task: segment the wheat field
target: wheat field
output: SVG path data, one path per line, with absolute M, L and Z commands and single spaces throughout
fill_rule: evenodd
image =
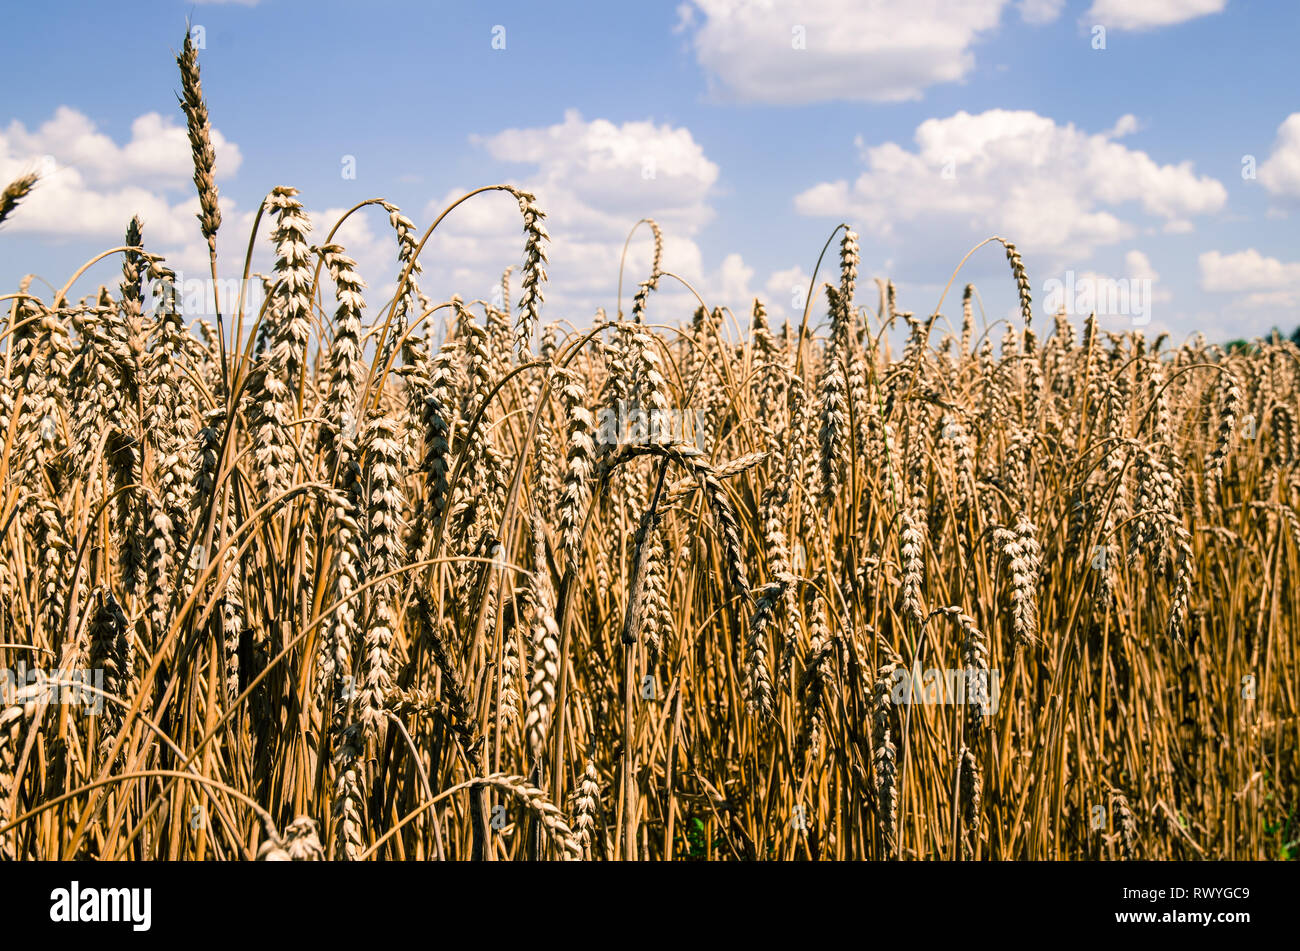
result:
M 44 669 L 45 681 L 10 677 L 0 707 L 0 859 L 499 859 L 686 860 L 1280 859 L 1300 854 L 1300 348 L 1276 336 L 1226 350 L 1197 337 L 1181 344 L 1125 326 L 1034 314 L 1029 278 L 1013 243 L 993 237 L 977 253 L 1004 253 L 1021 302 L 1017 320 L 985 320 L 975 288 L 959 282 L 927 317 L 900 310 L 892 283 L 860 279 L 857 235 L 842 225 L 829 238 L 803 315 L 774 327 L 757 299 L 735 311 L 703 302 L 675 326 L 648 323 L 646 304 L 665 282 L 654 221 L 655 263 L 623 314 L 616 302 L 579 326 L 547 319 L 545 213 L 530 193 L 496 184 L 460 200 L 506 191 L 520 205 L 523 264 L 504 275 L 500 301 L 429 300 L 420 289 L 421 253 L 431 233 L 379 198 L 347 212 L 389 222 L 402 272 L 393 296 L 370 304 L 356 264 L 286 186 L 266 196 L 252 239 L 275 249 L 263 304 L 189 322 L 170 269 L 136 219 L 103 258 L 121 262 L 121 281 L 74 300 L 70 288 L 38 297 L 30 281 L 0 297 L 0 670 Z M 197 57 L 187 38 L 178 62 L 212 276 L 252 278 L 250 260 L 217 260 L 220 209 Z M 0 219 L 17 214 L 37 180 L 27 176 L 4 189 Z M 953 696 L 947 671 L 986 688 Z

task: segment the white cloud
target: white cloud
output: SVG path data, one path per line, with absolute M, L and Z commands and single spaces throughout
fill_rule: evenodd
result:
M 1121 30 L 1144 30 L 1173 25 L 1203 16 L 1222 12 L 1229 0 L 1135 0 L 1095 0 L 1084 17 L 1087 22 Z
M 562 123 L 543 128 L 509 129 L 492 136 L 471 139 L 498 160 L 530 163 L 538 166 L 537 188 L 566 197 L 552 216 L 582 236 L 605 235 L 612 231 L 625 231 L 636 218 L 651 211 L 661 223 L 694 233 L 713 215 L 705 199 L 720 173 L 686 129 L 644 121 L 615 124 L 603 118 L 585 122 L 576 110 L 567 110 Z
M 1246 250 L 1224 255 L 1216 250 L 1201 254 L 1198 260 L 1202 290 L 1213 292 L 1225 292 L 1294 291 L 1300 289 L 1300 262 L 1289 263 L 1265 256 L 1252 247 Z
M 1104 133 L 1106 137 L 1112 139 L 1124 137 L 1138 131 L 1141 127 L 1138 119 L 1133 114 L 1125 114 L 1119 118 L 1111 129 Z
M 717 282 L 720 296 L 723 301 L 733 306 L 743 306 L 750 295 L 750 283 L 755 273 L 754 269 L 745 265 L 742 256 L 737 253 L 731 253 L 725 257 L 718 269 Z
M 1140 279 L 1149 279 L 1153 281 L 1159 280 L 1159 275 L 1155 270 L 1146 254 L 1140 250 L 1134 249 L 1127 253 L 1125 259 L 1125 265 L 1127 276 Z
M 73 166 L 93 185 L 148 184 L 157 182 L 174 188 L 192 177 L 191 152 L 185 128 L 166 119 L 156 112 L 141 115 L 132 122 L 131 137 L 125 145 L 119 146 L 108 136 L 99 131 L 87 116 L 67 106 L 60 106 L 52 117 L 30 133 L 20 122 L 14 121 L 0 134 L 0 150 L 13 155 L 37 158 L 52 156 L 59 164 Z M 238 147 L 227 141 L 217 129 L 212 135 L 219 175 L 226 177 L 236 172 L 242 159 Z
M 918 98 L 928 86 L 961 80 L 970 73 L 976 60 L 970 48 L 997 24 L 1006 0 L 698 0 L 693 1 L 703 19 L 693 37 L 698 63 L 710 73 L 718 93 L 744 101 L 791 104 L 830 100 L 898 101 Z M 1044 16 L 1052 1 L 1028 0 L 1021 8 L 1025 17 Z M 682 16 L 681 24 L 692 24 L 695 18 Z
M 183 242 L 197 233 L 198 202 L 192 181 L 191 151 L 184 128 L 153 112 L 140 116 L 132 122 L 130 138 L 122 146 L 98 129 L 86 115 L 62 105 L 48 121 L 32 131 L 16 120 L 0 131 L 0 180 L 7 181 L 29 170 L 41 174 L 38 185 L 5 227 L 20 232 L 102 239 L 121 238 L 132 215 L 138 214 L 146 224 L 146 238 L 167 243 Z M 212 135 L 219 181 L 234 173 L 242 162 L 239 148 L 214 129 Z
M 1258 181 L 1272 194 L 1293 198 L 1300 198 L 1300 111 L 1288 116 L 1279 127 L 1272 153 L 1257 169 Z
M 1023 20 L 1028 23 L 1039 24 L 1051 22 L 1058 18 L 1064 7 L 1064 0 L 1018 0 L 1018 9 Z
M 1264 255 L 1252 247 L 1242 251 L 1224 254 L 1216 250 L 1201 254 L 1198 259 L 1201 290 L 1237 295 L 1221 310 L 1237 320 L 1228 324 L 1234 337 L 1247 333 L 1263 334 L 1281 318 L 1284 325 L 1294 321 L 1294 315 L 1300 308 L 1300 261 L 1288 262 Z
M 975 116 L 962 111 L 948 118 L 926 120 L 916 129 L 914 151 L 892 142 L 872 146 L 857 142 L 866 170 L 852 183 L 843 180 L 815 185 L 795 198 L 800 213 L 848 219 L 858 229 L 896 240 L 904 226 L 915 226 L 916 235 L 932 245 L 935 227 L 966 240 L 996 233 L 1016 242 L 1023 251 L 1051 253 L 1059 257 L 1088 257 L 1095 247 L 1127 240 L 1137 232 L 1125 206 L 1135 206 L 1146 214 L 1173 222 L 1218 211 L 1226 201 L 1226 189 L 1213 178 L 1195 175 L 1190 162 L 1161 166 L 1144 152 L 1121 145 L 1113 139 L 1132 130 L 1127 116 L 1108 132 L 1091 134 L 1029 111 L 991 110 Z
M 643 217 L 654 218 L 664 231 L 663 267 L 690 282 L 710 305 L 747 306 L 752 272 L 738 255 L 727 256 L 713 271 L 706 271 L 696 238 L 715 213 L 710 200 L 720 172 L 687 129 L 648 121 L 614 123 L 604 119 L 584 120 L 578 112 L 569 109 L 560 123 L 550 126 L 507 130 L 470 140 L 498 162 L 530 165 L 526 174 L 507 177 L 536 195 L 550 234 L 547 301 L 542 319 L 566 318 L 580 324 L 588 322 L 596 306 L 605 306 L 613 317 L 624 243 L 633 225 Z M 488 298 L 506 265 L 519 263 L 524 243 L 518 205 L 506 195 L 483 195 L 456 208 L 434 235 L 421 258 L 427 271 L 426 286 L 445 296 L 451 293 Z M 643 225 L 637 229 L 627 252 L 622 282 L 622 307 L 627 312 L 638 284 L 649 273 L 652 251 L 651 231 Z M 688 318 L 696 305 L 688 290 L 666 277 L 650 300 L 646 318 L 673 321 Z M 426 207 L 429 221 L 465 191 L 452 190 Z M 448 259 L 459 263 L 455 271 L 438 264 Z
M 764 287 L 770 299 L 770 305 L 767 300 L 769 313 L 787 313 L 800 314 L 809 289 L 810 275 L 801 267 L 797 265 L 791 268 L 776 271 L 771 274 Z
M 597 305 L 615 309 L 621 256 L 629 230 L 642 217 L 654 217 L 664 229 L 663 266 L 689 282 L 711 306 L 749 307 L 754 271 L 735 253 L 706 270 L 697 238 L 714 214 L 711 198 L 720 172 L 687 129 L 643 120 L 618 124 L 602 119 L 587 121 L 572 110 L 553 126 L 507 130 L 471 140 L 484 151 L 484 165 L 524 166 L 523 173 L 492 174 L 536 193 L 552 238 L 543 318 L 588 323 Z M 142 217 L 146 245 L 162 254 L 186 280 L 207 280 L 208 252 L 199 232 L 189 145 L 183 128 L 151 113 L 134 120 L 128 140 L 118 143 L 80 112 L 64 107 L 34 131 L 15 121 L 0 131 L 0 181 L 9 181 L 32 169 L 48 172 L 5 225 L 5 231 L 91 240 L 109 248 L 119 243 L 132 215 Z M 438 229 L 421 254 L 423 290 L 439 302 L 458 292 L 467 299 L 490 299 L 505 266 L 521 262 L 524 236 L 517 202 L 504 193 L 490 193 L 461 204 Z M 369 284 L 366 295 L 373 316 L 391 295 L 398 272 L 395 239 L 383 212 L 369 206 L 351 217 L 336 236 Z M 254 216 L 223 195 L 219 258 L 229 270 L 240 265 Z M 622 307 L 629 310 L 638 283 L 649 273 L 652 249 L 651 232 L 641 225 L 628 249 L 622 284 Z M 689 318 L 697 302 L 681 284 L 666 277 L 651 300 L 647 318 L 674 322 Z M 219 181 L 239 167 L 240 149 L 214 129 Z M 465 190 L 452 190 L 424 209 L 406 209 L 420 231 Z M 264 217 L 254 256 L 253 271 L 271 271 L 270 219 Z M 344 209 L 310 210 L 313 240 L 322 240 Z M 518 300 L 519 274 L 515 271 L 512 295 Z M 299 196 L 311 208 L 311 195 Z
M 130 136 L 122 145 L 101 131 L 83 113 L 61 106 L 50 119 L 31 131 L 16 121 L 0 131 L 0 182 L 32 170 L 42 174 L 35 189 L 5 223 L 4 231 L 24 232 L 37 238 L 87 240 L 108 248 L 120 245 L 130 218 L 141 217 L 145 247 L 162 255 L 181 281 L 186 318 L 212 317 L 208 248 L 195 217 L 199 209 L 192 179 L 190 146 L 184 128 L 152 112 L 133 121 Z M 368 208 L 348 219 L 336 235 L 371 286 L 366 295 L 374 310 L 392 292 L 397 274 L 396 243 L 383 213 Z M 223 222 L 218 236 L 224 312 L 229 314 L 239 289 L 234 280 L 242 263 L 255 211 L 241 210 L 223 193 L 221 200 Z M 240 149 L 214 128 L 213 135 L 218 181 L 228 179 L 241 165 Z M 253 258 L 253 272 L 270 273 L 273 267 L 272 218 L 264 215 Z M 313 240 L 321 240 L 346 209 L 338 208 L 310 212 Z M 260 282 L 254 282 L 250 294 L 260 294 Z M 92 284 L 89 274 L 81 283 Z

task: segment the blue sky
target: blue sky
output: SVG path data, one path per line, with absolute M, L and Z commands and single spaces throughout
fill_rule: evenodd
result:
M 845 220 L 860 232 L 864 276 L 895 279 L 902 308 L 927 314 L 959 260 L 979 240 L 997 232 L 1020 245 L 1040 305 L 1054 280 L 1131 281 L 1155 330 L 1222 339 L 1300 325 L 1300 255 L 1294 223 L 1300 204 L 1300 89 L 1293 51 L 1300 36 L 1300 5 L 1280 0 L 909 0 L 631 4 L 156 2 L 82 6 L 26 5 L 9 10 L 0 73 L 0 180 L 41 169 L 47 180 L 0 230 L 0 287 L 11 290 L 29 270 L 58 285 L 96 251 L 117 245 L 131 212 L 143 213 L 146 242 L 188 275 L 200 275 L 207 256 L 197 229 L 173 60 L 188 15 L 202 31 L 200 62 L 218 145 L 223 271 L 238 271 L 256 206 L 275 184 L 298 186 L 321 239 L 343 208 L 378 195 L 399 204 L 422 230 L 454 196 L 479 185 L 510 181 L 536 190 L 554 241 L 545 317 L 585 324 L 597 305 L 613 310 L 622 240 L 638 217 L 655 216 L 666 230 L 665 264 L 714 304 L 745 312 L 755 294 L 778 316 L 791 313 L 829 231 Z M 486 297 L 503 267 L 520 261 L 522 235 L 517 207 L 500 195 L 459 208 L 424 251 L 424 289 L 433 299 Z M 395 247 L 384 216 L 354 217 L 340 233 L 380 302 L 396 274 Z M 1016 298 L 1000 251 L 985 247 L 958 278 L 977 282 L 989 320 L 1008 316 Z M 668 280 L 650 310 L 652 321 L 688 319 L 692 299 Z M 638 237 L 629 255 L 624 302 L 648 266 L 648 243 Z M 94 268 L 75 291 L 114 281 L 115 262 Z M 1108 315 L 1112 329 L 1125 329 L 1133 314 Z M 341 173 L 348 155 L 356 161 L 354 179 Z

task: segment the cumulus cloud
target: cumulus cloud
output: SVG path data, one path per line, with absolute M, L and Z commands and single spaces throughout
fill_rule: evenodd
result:
M 764 286 L 771 302 L 768 307 L 769 312 L 790 313 L 801 313 L 809 288 L 810 276 L 800 265 L 789 268 L 775 271 L 769 277 Z
M 129 138 L 120 143 L 100 130 L 86 115 L 65 106 L 34 130 L 14 121 L 0 131 L 0 182 L 32 170 L 41 174 L 36 188 L 4 226 L 4 230 L 52 240 L 77 239 L 112 247 L 121 243 L 129 220 L 138 215 L 143 222 L 145 246 L 163 255 L 180 280 L 183 309 L 188 319 L 213 317 L 208 248 L 195 217 L 200 207 L 193 186 L 190 146 L 184 128 L 153 112 L 137 117 L 131 125 Z M 385 217 L 365 212 L 351 216 L 336 235 L 371 284 L 367 298 L 375 307 L 392 294 L 397 274 L 396 243 Z M 230 314 L 240 292 L 233 268 L 241 265 L 255 211 L 240 209 L 224 192 L 221 199 L 223 223 L 218 236 L 220 260 L 226 262 L 217 289 L 225 313 Z M 213 129 L 218 181 L 225 181 L 238 170 L 242 160 L 238 146 Z M 264 217 L 253 259 L 253 270 L 269 274 L 273 267 L 272 220 Z M 320 240 L 346 209 L 309 210 L 314 238 Z M 261 292 L 260 280 L 252 282 L 246 302 L 255 308 Z
M 674 32 L 690 34 L 697 59 L 719 98 L 774 104 L 800 104 L 832 100 L 892 102 L 919 99 L 928 87 L 965 80 L 976 67 L 975 47 L 998 27 L 1003 11 L 1013 0 L 692 0 L 679 6 Z M 1170 25 L 1222 10 L 1228 0 L 1095 0 L 1086 17 L 1119 30 L 1141 30 Z M 1065 8 L 1064 0 L 1014 0 L 1014 6 L 1023 22 L 1034 25 L 1055 21 Z
M 1221 12 L 1227 5 L 1228 0 L 1143 0 L 1139 3 L 1132 0 L 1095 0 L 1084 16 L 1087 22 L 1104 25 L 1108 28 L 1136 31 L 1174 25 L 1203 16 Z
M 744 299 L 750 295 L 751 282 L 755 273 L 754 269 L 744 264 L 741 254 L 732 252 L 725 257 L 718 268 L 716 281 L 721 299 L 731 305 L 741 306 L 745 303 Z
M 1216 250 L 1201 254 L 1198 260 L 1201 289 L 1210 292 L 1231 293 L 1239 295 L 1232 306 L 1239 309 L 1279 308 L 1295 310 L 1300 304 L 1300 262 L 1286 262 L 1262 254 L 1253 247 L 1242 251 L 1224 254 Z
M 611 122 L 604 119 L 585 120 L 576 110 L 568 110 L 560 123 L 542 127 L 510 129 L 470 140 L 498 163 L 527 165 L 528 171 L 510 178 L 536 195 L 551 237 L 549 252 L 549 320 L 562 316 L 585 324 L 596 306 L 614 309 L 625 240 L 639 218 L 654 218 L 663 230 L 663 267 L 690 282 L 710 304 L 745 304 L 753 274 L 738 255 L 729 255 L 707 273 L 696 237 L 715 215 L 711 200 L 720 172 L 687 129 L 648 121 Z M 523 239 L 518 205 L 506 195 L 483 195 L 458 207 L 435 234 L 423 256 L 431 288 L 488 298 L 499 280 L 502 267 L 520 261 Z M 644 224 L 635 230 L 624 264 L 621 305 L 628 310 L 638 283 L 648 275 L 652 256 L 652 234 Z M 695 307 L 694 298 L 680 285 L 666 278 L 650 302 L 649 318 L 659 312 L 675 321 Z M 428 205 L 424 212 L 430 219 L 465 192 L 453 189 Z M 456 269 L 439 269 L 438 261 L 455 259 Z
M 708 72 L 718 95 L 745 101 L 792 104 L 829 100 L 899 101 L 919 98 L 928 86 L 962 80 L 975 66 L 974 45 L 997 25 L 1006 0 L 708 0 L 696 0 L 679 13 L 678 29 L 694 29 L 693 42 L 699 64 Z M 1022 0 L 1021 13 L 1028 20 L 1039 22 L 1060 12 L 1056 0 Z
M 1280 324 L 1285 334 L 1294 325 L 1295 315 L 1300 308 L 1300 261 L 1285 261 L 1262 254 L 1254 248 L 1225 254 L 1215 250 L 1201 254 L 1198 260 L 1201 290 L 1232 296 L 1218 307 L 1218 321 L 1213 325 L 1219 338 L 1264 336 Z
M 185 185 L 192 177 L 191 152 L 185 128 L 155 112 L 139 116 L 132 122 L 130 140 L 119 146 L 84 114 L 67 106 L 60 106 L 52 117 L 35 130 L 28 131 L 21 122 L 13 121 L 0 135 L 0 155 L 43 159 L 49 155 L 59 164 L 76 168 L 90 185 L 150 184 L 173 188 Z M 242 159 L 239 148 L 214 128 L 212 135 L 219 177 L 228 177 L 237 171 Z
M 1028 23 L 1038 24 L 1051 22 L 1058 18 L 1064 7 L 1064 0 L 1018 0 L 1018 9 L 1023 20 Z
M 1300 111 L 1288 116 L 1280 126 L 1270 155 L 1259 167 L 1257 173 L 1259 182 L 1271 193 L 1288 198 L 1300 198 Z
M 1133 209 L 1173 224 L 1220 210 L 1226 201 L 1226 190 L 1215 178 L 1196 175 L 1190 162 L 1160 165 L 1145 153 L 1115 141 L 1137 128 L 1132 117 L 1122 117 L 1110 131 L 1092 134 L 1032 112 L 994 109 L 974 116 L 963 111 L 947 118 L 928 119 L 916 129 L 914 151 L 894 142 L 868 146 L 859 138 L 858 147 L 865 170 L 853 181 L 842 180 L 815 185 L 796 197 L 796 209 L 807 215 L 846 218 L 858 228 L 890 239 L 911 228 L 918 236 L 955 233 L 964 243 L 996 232 L 1016 242 L 1023 250 L 1077 258 L 1088 257 L 1096 247 L 1130 239 L 1136 232 Z
M 576 110 L 567 110 L 562 123 L 543 128 L 511 129 L 472 140 L 498 160 L 538 165 L 537 187 L 552 193 L 565 193 L 558 213 L 576 236 L 607 235 L 611 230 L 626 231 L 628 215 L 651 208 L 662 223 L 691 232 L 699 230 L 713 214 L 705 199 L 718 178 L 719 168 L 707 158 L 688 130 L 641 120 L 617 125 L 603 118 L 585 122 Z
M 1141 279 L 1159 280 L 1159 275 L 1155 270 L 1146 254 L 1140 250 L 1134 249 L 1127 253 L 1125 259 L 1126 272 L 1128 276 Z
M 487 164 L 500 166 L 499 176 L 535 193 L 552 237 L 545 318 L 587 323 L 597 305 L 613 310 L 618 301 L 619 268 L 627 235 L 639 218 L 652 217 L 664 228 L 663 266 L 690 282 L 710 305 L 747 305 L 755 272 L 735 253 L 706 268 L 697 239 L 714 214 L 712 197 L 720 172 L 687 129 L 650 121 L 612 122 L 570 111 L 555 125 L 512 129 L 472 138 Z M 81 113 L 64 106 L 35 130 L 14 122 L 0 129 L 0 180 L 8 181 L 32 169 L 43 173 L 38 186 L 4 228 L 52 238 L 73 237 L 111 244 L 119 242 L 131 216 L 144 220 L 146 242 L 187 279 L 207 280 L 208 254 L 198 230 L 189 145 L 183 127 L 152 113 L 137 117 L 125 142 L 115 141 Z M 460 205 L 434 235 L 421 256 L 425 292 L 438 301 L 458 292 L 467 299 L 492 299 L 504 267 L 521 262 L 524 238 L 518 204 L 504 193 L 490 193 Z M 369 207 L 352 216 L 337 235 L 370 285 L 366 296 L 373 311 L 391 297 L 397 275 L 395 240 L 384 215 Z M 650 273 L 652 233 L 642 224 L 627 249 L 621 304 L 627 310 L 638 283 Z M 223 196 L 222 260 L 241 259 L 254 216 Z M 696 298 L 680 284 L 665 278 L 648 314 L 675 322 L 693 312 Z M 237 171 L 241 158 L 239 148 L 214 130 L 219 181 Z M 467 190 L 450 190 L 423 209 L 406 209 L 419 228 Z M 311 195 L 302 195 L 320 237 L 342 215 L 343 209 L 311 209 Z M 270 271 L 269 221 L 264 220 L 253 269 Z
M 42 176 L 35 190 L 5 226 L 17 232 L 102 239 L 120 238 L 131 216 L 139 213 L 153 239 L 168 243 L 186 241 L 196 230 L 197 197 L 193 194 L 191 154 L 185 129 L 154 112 L 137 117 L 132 124 L 129 140 L 120 145 L 101 131 L 85 114 L 61 105 L 51 118 L 32 131 L 16 120 L 0 131 L 0 180 L 7 181 L 31 170 Z M 214 129 L 212 134 L 219 182 L 236 172 L 242 160 L 239 148 Z

